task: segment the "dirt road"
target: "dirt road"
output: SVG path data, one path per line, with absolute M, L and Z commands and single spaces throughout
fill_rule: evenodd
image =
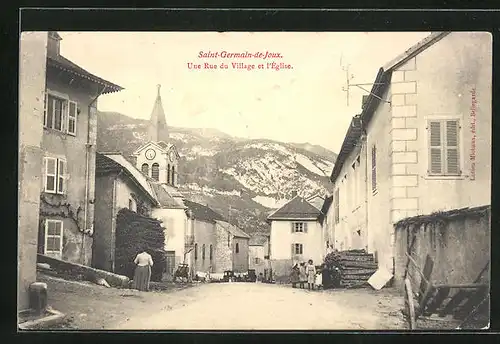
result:
M 159 311 L 134 315 L 122 322 L 114 325 L 108 329 L 122 329 L 141 330 L 145 329 L 224 330 L 329 330 L 404 329 L 405 325 L 400 312 L 403 299 L 390 290 L 374 291 L 370 289 L 313 291 L 295 289 L 285 286 L 256 283 L 215 283 L 200 285 L 194 288 L 179 291 L 169 297 L 163 304 Z

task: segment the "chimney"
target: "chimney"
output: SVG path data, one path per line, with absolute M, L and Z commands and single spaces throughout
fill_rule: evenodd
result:
M 59 34 L 55 31 L 49 31 L 48 33 L 47 52 L 47 56 L 57 58 L 60 54 L 60 42 L 62 39 Z
M 361 108 L 364 109 L 365 107 L 366 102 L 368 99 L 369 95 L 363 95 L 362 98 L 362 104 Z

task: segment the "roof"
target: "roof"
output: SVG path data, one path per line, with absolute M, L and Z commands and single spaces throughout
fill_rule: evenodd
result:
M 69 73 L 91 81 L 92 82 L 99 85 L 104 86 L 104 90 L 103 94 L 111 93 L 120 91 L 124 89 L 124 88 L 111 82 L 92 74 L 84 69 L 63 56 L 59 55 L 57 56 L 47 56 L 47 65 L 64 71 Z
M 308 219 L 315 220 L 319 218 L 321 214 L 319 210 L 304 199 L 299 196 L 296 196 L 291 200 L 283 206 L 270 215 L 268 216 L 267 220 L 275 220 L 298 219 Z
M 150 184 L 142 173 L 138 170 L 120 154 L 115 153 L 113 154 L 106 154 L 96 153 L 96 172 L 99 173 L 118 172 L 122 172 L 126 175 L 135 183 L 154 204 L 158 204 L 158 201 L 154 192 Z
M 184 203 L 191 212 L 195 220 L 197 220 L 214 223 L 217 221 L 225 221 L 224 217 L 213 210 L 207 206 L 188 200 L 184 200 Z
M 237 227 L 227 222 L 223 221 L 216 221 L 217 225 L 219 225 L 225 229 L 235 237 L 244 238 L 250 239 L 250 236 L 246 233 Z
M 460 218 L 467 217 L 481 217 L 490 212 L 491 212 L 491 205 L 483 205 L 485 206 L 473 207 L 468 207 L 457 209 L 445 211 L 435 212 L 428 215 L 420 215 L 403 219 L 394 224 L 394 227 L 400 227 L 408 225 L 420 225 L 431 222 L 444 221 L 448 221 Z
M 184 204 L 177 200 L 166 190 L 162 184 L 156 181 L 148 179 L 148 181 L 152 188 L 155 194 L 156 198 L 158 202 L 162 208 L 173 209 L 185 209 L 186 207 Z
M 325 197 L 318 194 L 316 194 L 314 195 L 309 197 L 305 200 L 315 207 L 320 210 L 324 202 L 325 198 Z
M 363 133 L 363 129 L 369 124 L 384 94 L 389 86 L 393 70 L 403 64 L 435 43 L 451 32 L 434 32 L 411 47 L 384 65 L 379 70 L 372 88 L 363 106 L 362 114 L 354 117 L 348 130 L 334 166 L 330 179 L 334 183 L 339 175 L 342 167 L 350 153 L 352 152 L 361 138 Z
M 249 246 L 264 246 L 265 244 L 268 240 L 269 239 L 267 235 L 253 235 L 255 236 L 251 236 L 249 242 Z

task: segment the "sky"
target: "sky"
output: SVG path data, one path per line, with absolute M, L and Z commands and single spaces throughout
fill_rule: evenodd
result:
M 168 126 L 199 128 L 214 128 L 231 135 L 246 138 L 263 138 L 289 142 L 317 144 L 338 153 L 352 117 L 361 112 L 361 98 L 366 92 L 354 86 L 349 87 L 349 106 L 344 88 L 347 84 L 345 67 L 349 69 L 350 83 L 373 83 L 379 68 L 428 35 L 429 32 L 380 32 L 374 33 L 290 32 L 99 32 L 58 32 L 61 36 L 61 54 L 90 72 L 125 88 L 122 92 L 100 96 L 98 104 L 99 111 L 115 111 L 134 118 L 149 119 L 157 92 L 157 84 L 161 84 L 161 96 Z M 199 58 L 200 52 L 209 53 L 280 53 L 282 58 Z M 231 68 L 233 62 L 256 65 L 253 70 Z M 291 65 L 293 69 L 266 69 L 268 63 Z M 205 63 L 217 65 L 217 69 L 189 69 L 190 63 L 204 67 Z M 220 69 L 222 62 L 227 65 L 229 69 Z M 264 69 L 258 69 L 258 64 L 263 64 Z

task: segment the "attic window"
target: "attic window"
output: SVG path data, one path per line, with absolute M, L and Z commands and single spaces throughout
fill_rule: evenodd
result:
M 152 165 L 151 174 L 152 179 L 156 180 L 157 182 L 159 179 L 159 164 L 157 163 L 155 163 Z

